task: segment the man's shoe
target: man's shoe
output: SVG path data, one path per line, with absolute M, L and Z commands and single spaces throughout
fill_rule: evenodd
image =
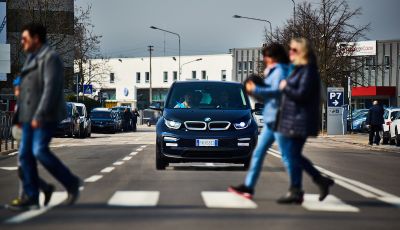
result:
M 77 183 L 70 189 L 69 189 L 67 198 L 64 202 L 64 205 L 71 205 L 75 204 L 79 197 L 80 193 L 80 188 L 83 184 L 83 183 L 78 177 L 77 179 Z
M 10 204 L 5 205 L 5 208 L 12 211 L 25 211 L 38 209 L 40 208 L 38 200 L 28 199 L 24 199 L 16 198 L 18 199 L 14 199 Z
M 290 188 L 288 192 L 283 196 L 277 200 L 277 203 L 282 204 L 302 204 L 303 200 L 304 193 L 301 189 L 297 188 Z
M 55 186 L 51 184 L 50 183 L 45 191 L 43 191 L 44 195 L 44 206 L 47 206 L 51 199 L 52 195 L 55 190 Z
M 318 185 L 320 192 L 319 201 L 323 201 L 329 193 L 329 191 L 330 187 L 334 185 L 334 181 L 331 178 L 322 176 L 319 178 L 314 180 L 314 182 Z
M 242 184 L 238 186 L 230 186 L 228 189 L 228 191 L 239 195 L 244 197 L 248 199 L 252 199 L 253 198 L 254 190 Z

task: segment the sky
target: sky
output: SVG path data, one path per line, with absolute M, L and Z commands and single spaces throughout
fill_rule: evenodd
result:
M 154 45 L 154 56 L 164 56 L 164 39 L 166 44 L 165 55 L 174 56 L 178 54 L 178 41 L 176 36 L 159 31 L 150 29 L 149 26 L 157 26 L 180 34 L 182 55 L 191 55 L 227 53 L 230 48 L 257 47 L 262 45 L 265 23 L 261 22 L 235 18 L 231 17 L 236 14 L 244 16 L 267 19 L 271 22 L 273 27 L 280 26 L 293 14 L 293 4 L 291 0 L 111 0 L 75 0 L 75 6 L 84 7 L 91 3 L 92 7 L 91 21 L 95 26 L 94 32 L 103 36 L 101 40 L 101 53 L 108 57 L 139 57 L 148 56 L 147 45 Z M 400 7 L 400 0 L 348 0 L 349 5 L 353 8 L 362 7 L 363 14 L 353 20 L 353 24 L 364 24 L 371 23 L 371 30 L 366 33 L 367 40 L 400 39 L 399 11 Z M 319 0 L 307 0 L 314 3 Z M 296 3 L 303 0 L 295 0 Z

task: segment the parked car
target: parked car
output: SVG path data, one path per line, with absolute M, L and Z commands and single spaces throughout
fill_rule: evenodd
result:
M 110 109 L 106 108 L 96 108 L 91 111 L 91 112 L 90 116 L 92 124 L 92 131 L 95 132 L 106 132 L 115 133 L 118 129 L 118 121 L 115 114 L 117 114 Z
M 164 109 L 157 109 L 162 111 L 162 115 L 158 121 L 156 127 L 156 169 L 163 170 L 171 163 L 192 162 L 218 162 L 243 164 L 245 169 L 249 167 L 252 151 L 258 139 L 258 127 L 252 115 L 251 108 L 247 95 L 243 92 L 243 88 L 241 84 L 233 82 L 211 81 L 185 81 L 183 82 L 174 82 L 171 87 L 168 93 Z
M 79 131 L 79 114 L 77 109 L 74 103 L 68 102 L 66 103 L 67 117 L 67 118 L 63 120 L 58 124 L 55 132 L 55 136 L 65 136 L 72 137 L 78 133 Z
M 125 119 L 125 109 L 129 109 L 128 110 L 130 114 L 130 117 L 132 117 L 132 111 L 131 107 L 125 106 L 117 106 L 112 108 L 111 109 L 111 110 L 119 114 L 119 115 L 121 119 L 121 130 L 126 131 L 132 130 L 132 126 L 133 126 L 132 122 L 132 118 L 131 118 L 128 120 Z
M 144 124 L 145 124 L 150 127 L 152 125 L 156 125 L 157 122 L 161 115 L 162 114 L 158 111 L 162 109 L 160 108 L 155 107 L 151 107 L 147 109 L 144 109 L 143 112 L 143 117 L 142 119 Z
M 352 130 L 358 132 L 367 132 L 368 130 L 366 126 L 366 120 L 368 113 L 368 109 L 367 111 L 363 111 L 359 113 L 354 117 L 353 116 L 352 125 Z
M 394 144 L 394 143 L 398 146 L 400 146 L 400 111 L 393 111 L 390 118 L 391 122 L 389 130 L 390 130 L 390 138 L 389 142 Z
M 400 108 L 386 108 L 384 114 L 384 121 L 385 123 L 383 125 L 383 144 L 395 144 L 393 140 L 392 138 L 391 140 L 391 132 L 390 128 L 392 121 L 391 119 L 392 115 L 393 112 L 400 111 Z
M 262 115 L 264 105 L 260 103 L 255 103 L 255 108 L 253 114 L 253 116 L 258 126 L 258 131 L 260 132 L 264 125 L 263 113 Z
M 78 111 L 79 115 L 79 131 L 77 135 L 77 137 L 81 138 L 90 137 L 91 135 L 91 121 L 89 116 L 85 105 L 81 103 L 74 103 Z

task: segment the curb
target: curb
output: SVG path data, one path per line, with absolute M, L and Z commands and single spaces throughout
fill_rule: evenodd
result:
M 333 137 L 323 137 L 325 138 L 335 142 L 341 143 L 345 143 L 360 146 L 358 147 L 363 147 L 372 150 L 378 150 L 386 152 L 394 153 L 398 153 L 400 152 L 400 148 L 399 151 L 398 151 L 391 149 L 384 148 L 376 146 L 372 146 L 364 144 L 361 144 L 357 142 L 342 140 L 337 140 Z
M 4 156 L 9 155 L 9 154 L 17 151 L 17 149 L 11 149 L 13 150 L 8 150 L 1 152 L 0 151 L 0 156 Z

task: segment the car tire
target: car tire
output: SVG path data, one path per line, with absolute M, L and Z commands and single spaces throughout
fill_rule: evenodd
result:
M 396 127 L 395 134 L 395 138 L 396 146 L 400 146 L 400 136 L 397 130 L 397 129 Z
M 163 158 L 161 154 L 161 150 L 159 144 L 156 144 L 156 169 L 159 170 L 165 170 L 168 165 L 168 164 Z
M 150 121 L 149 121 L 146 123 L 149 128 L 151 125 Z
M 385 135 L 384 133 L 382 140 L 382 144 L 387 145 L 389 142 L 389 138 L 385 136 Z
M 71 138 L 72 136 L 73 138 L 73 129 L 74 128 L 70 127 L 68 133 L 67 132 L 67 137 Z

